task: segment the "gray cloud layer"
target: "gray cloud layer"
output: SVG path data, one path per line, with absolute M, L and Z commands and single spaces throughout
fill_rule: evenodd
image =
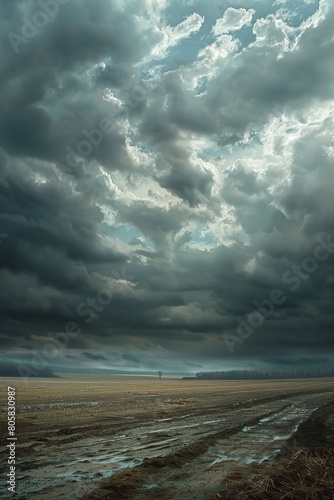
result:
M 38 2 L 16 0 L 0 2 L 0 190 L 1 334 L 6 357 L 24 362 L 46 345 L 48 332 L 65 332 L 68 322 L 75 322 L 80 329 L 52 364 L 135 369 L 197 370 L 219 368 L 323 364 L 332 362 L 334 277 L 331 244 L 334 240 L 333 175 L 334 141 L 333 129 L 334 9 L 331 0 L 309 2 L 235 1 L 232 10 L 228 2 L 124 1 L 55 0 Z M 255 304 L 269 299 L 274 289 L 281 290 L 285 298 L 264 321 L 241 340 L 240 321 L 255 322 Z M 320 260 L 314 257 L 320 239 L 328 244 Z

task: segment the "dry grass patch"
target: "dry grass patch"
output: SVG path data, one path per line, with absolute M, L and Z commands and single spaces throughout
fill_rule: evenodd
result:
M 238 500 L 334 500 L 334 449 L 320 448 L 315 450 L 310 450 L 302 449 L 296 452 L 290 457 L 274 463 L 267 467 L 260 475 L 262 476 L 242 482 L 235 482 L 230 486 L 228 483 L 228 491 L 220 494 L 220 498 Z
M 100 488 L 90 494 L 84 496 L 82 500 L 125 500 L 134 498 L 134 495 L 138 488 L 143 483 L 143 478 L 138 475 L 136 471 L 130 470 L 129 471 L 125 470 L 118 473 L 103 482 Z

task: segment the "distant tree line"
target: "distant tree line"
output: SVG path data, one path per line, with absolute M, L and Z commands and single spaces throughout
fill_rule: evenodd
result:
M 288 369 L 280 370 L 241 370 L 219 371 L 200 372 L 196 373 L 196 379 L 210 379 L 229 380 L 276 379 L 305 378 L 330 377 L 334 377 L 334 367 L 325 367 L 321 368 Z
M 31 373 L 34 373 L 34 369 L 30 372 L 26 367 L 23 375 L 20 369 L 20 365 L 12 361 L 6 359 L 5 357 L 0 360 L 0 377 L 27 377 L 31 376 Z M 35 377 L 50 378 L 59 378 L 59 376 L 53 373 L 51 369 L 47 367 L 43 367 L 43 368 L 36 371 Z M 26 365 L 27 368 L 30 365 Z

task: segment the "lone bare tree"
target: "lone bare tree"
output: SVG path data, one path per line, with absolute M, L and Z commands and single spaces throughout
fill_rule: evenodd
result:
M 162 371 L 158 371 L 159 379 L 161 380 L 162 375 Z

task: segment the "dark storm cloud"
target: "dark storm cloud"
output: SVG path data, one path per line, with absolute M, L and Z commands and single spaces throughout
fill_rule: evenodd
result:
M 88 359 L 92 360 L 101 361 L 106 361 L 104 360 L 108 359 L 103 356 L 88 352 L 83 352 L 82 355 Z
M 123 355 L 123 359 L 132 363 L 137 364 L 135 363 L 140 363 L 140 360 L 131 355 L 125 354 Z
M 64 5 L 59 5 L 59 10 L 52 23 L 42 28 L 36 29 L 36 35 L 20 46 L 16 58 L 7 33 L 20 34 L 27 20 L 33 24 L 34 13 L 39 10 L 34 2 L 16 2 L 15 9 L 11 17 L 7 9 L 1 32 L 2 64 L 0 71 L 1 78 L 0 119 L 0 145 L 11 154 L 58 161 L 63 165 L 66 157 L 66 148 L 84 139 L 82 132 L 87 126 L 96 127 L 102 118 L 110 114 L 110 110 L 102 110 L 97 87 L 91 88 L 85 74 L 93 65 L 98 64 L 107 58 L 112 63 L 112 72 L 119 77 L 124 67 L 123 84 L 133 77 L 132 65 L 137 62 L 148 50 L 148 44 L 145 40 L 145 31 L 136 21 L 135 16 L 111 4 L 99 0 L 94 5 L 90 2 L 72 0 Z M 124 139 L 115 132 L 99 148 L 92 151 L 92 159 L 96 153 L 99 160 L 109 164 L 125 162 L 122 151 Z M 63 125 L 66 119 L 70 120 L 71 130 L 65 130 Z M 98 67 L 92 72 L 99 72 Z
M 233 8 L 246 10 L 231 13 L 229 2 L 163 2 L 80 0 L 53 2 L 55 12 L 38 28 L 36 15 L 44 2 L 18 1 L 0 3 L 0 234 L 0 260 L 2 332 L 4 353 L 18 362 L 28 361 L 50 341 L 48 334 L 67 334 L 66 345 L 49 364 L 67 366 L 95 362 L 102 366 L 135 369 L 204 369 L 208 368 L 324 364 L 330 361 L 333 321 L 334 257 L 331 253 L 306 275 L 303 266 L 313 256 L 320 237 L 330 246 L 334 234 L 332 194 L 334 186 L 333 85 L 333 5 L 327 0 L 304 10 L 300 21 L 289 0 L 281 10 L 273 1 L 234 2 Z M 287 298 L 250 336 L 229 352 L 223 334 L 235 335 L 240 324 L 277 288 Z

